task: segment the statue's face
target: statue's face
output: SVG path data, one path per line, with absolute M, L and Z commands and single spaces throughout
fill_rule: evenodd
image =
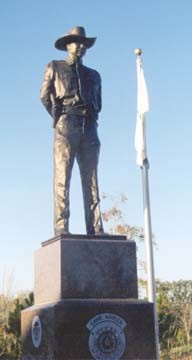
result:
M 81 58 L 85 55 L 86 51 L 86 48 L 84 44 L 79 42 L 75 42 L 71 43 L 67 45 L 67 49 L 70 55 L 80 58 Z

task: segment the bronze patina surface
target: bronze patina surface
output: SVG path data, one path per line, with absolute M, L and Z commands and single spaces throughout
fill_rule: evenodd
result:
M 69 218 L 70 214 L 69 203 L 69 193 L 72 170 L 75 158 L 79 166 L 81 178 L 83 194 L 86 228 L 87 234 L 99 234 L 103 233 L 103 228 L 99 204 L 100 203 L 99 194 L 97 171 L 100 147 L 100 141 L 97 132 L 97 126 L 98 114 L 101 109 L 101 77 L 97 71 L 83 65 L 82 59 L 86 52 L 86 49 L 92 47 L 96 39 L 87 37 L 83 27 L 75 27 L 67 34 L 58 39 L 55 43 L 55 47 L 61 50 L 68 50 L 68 57 L 64 60 L 54 60 L 47 65 L 41 90 L 41 100 L 46 109 L 53 118 L 53 126 L 55 130 L 54 143 L 54 221 L 55 235 L 66 234 L 69 232 Z

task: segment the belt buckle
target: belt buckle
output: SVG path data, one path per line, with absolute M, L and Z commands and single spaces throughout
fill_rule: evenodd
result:
M 86 116 L 87 112 L 87 110 L 85 109 L 82 110 L 82 115 Z

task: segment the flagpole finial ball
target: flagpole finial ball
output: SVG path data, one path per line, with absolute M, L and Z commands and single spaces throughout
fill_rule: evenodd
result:
M 134 50 L 134 54 L 138 56 L 140 56 L 142 53 L 142 49 L 141 48 L 137 48 Z

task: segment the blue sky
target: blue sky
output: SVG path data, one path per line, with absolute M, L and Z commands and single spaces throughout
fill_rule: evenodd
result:
M 141 172 L 135 162 L 134 136 L 136 116 L 136 70 L 134 49 L 140 46 L 143 50 L 143 65 L 150 96 L 151 110 L 147 117 L 147 132 L 148 154 L 150 165 L 150 184 L 152 225 L 158 247 L 155 251 L 155 272 L 157 277 L 163 280 L 191 279 L 191 254 L 192 174 L 190 157 L 192 153 L 191 135 L 192 131 L 191 112 L 192 85 L 190 67 L 192 56 L 191 40 L 192 36 L 191 16 L 192 4 L 190 0 L 181 1 L 165 0 L 154 1 L 150 0 L 132 1 L 128 0 L 91 2 L 86 0 L 80 2 L 74 1 L 48 0 L 34 1 L 14 0 L 0 4 L 1 54 L 0 159 L 1 169 L 0 188 L 0 278 L 6 269 L 14 271 L 15 289 L 33 289 L 33 254 L 42 242 L 53 236 L 53 199 L 52 186 L 53 168 L 52 164 L 53 130 L 51 126 L 51 119 L 44 109 L 38 98 L 45 65 L 53 59 L 62 59 L 66 54 L 54 48 L 54 41 L 63 34 L 76 25 L 83 25 L 86 29 L 88 36 L 97 36 L 97 41 L 94 47 L 87 52 L 84 63 L 100 72 L 103 85 L 103 107 L 99 122 L 99 135 L 102 143 L 99 170 L 100 191 L 115 196 L 123 191 L 128 199 L 125 214 L 125 221 L 132 225 L 143 226 Z M 71 188 L 71 213 L 70 230 L 74 233 L 85 233 L 80 180 L 77 166 L 74 167 Z M 101 207 L 103 212 L 107 205 L 103 201 Z

